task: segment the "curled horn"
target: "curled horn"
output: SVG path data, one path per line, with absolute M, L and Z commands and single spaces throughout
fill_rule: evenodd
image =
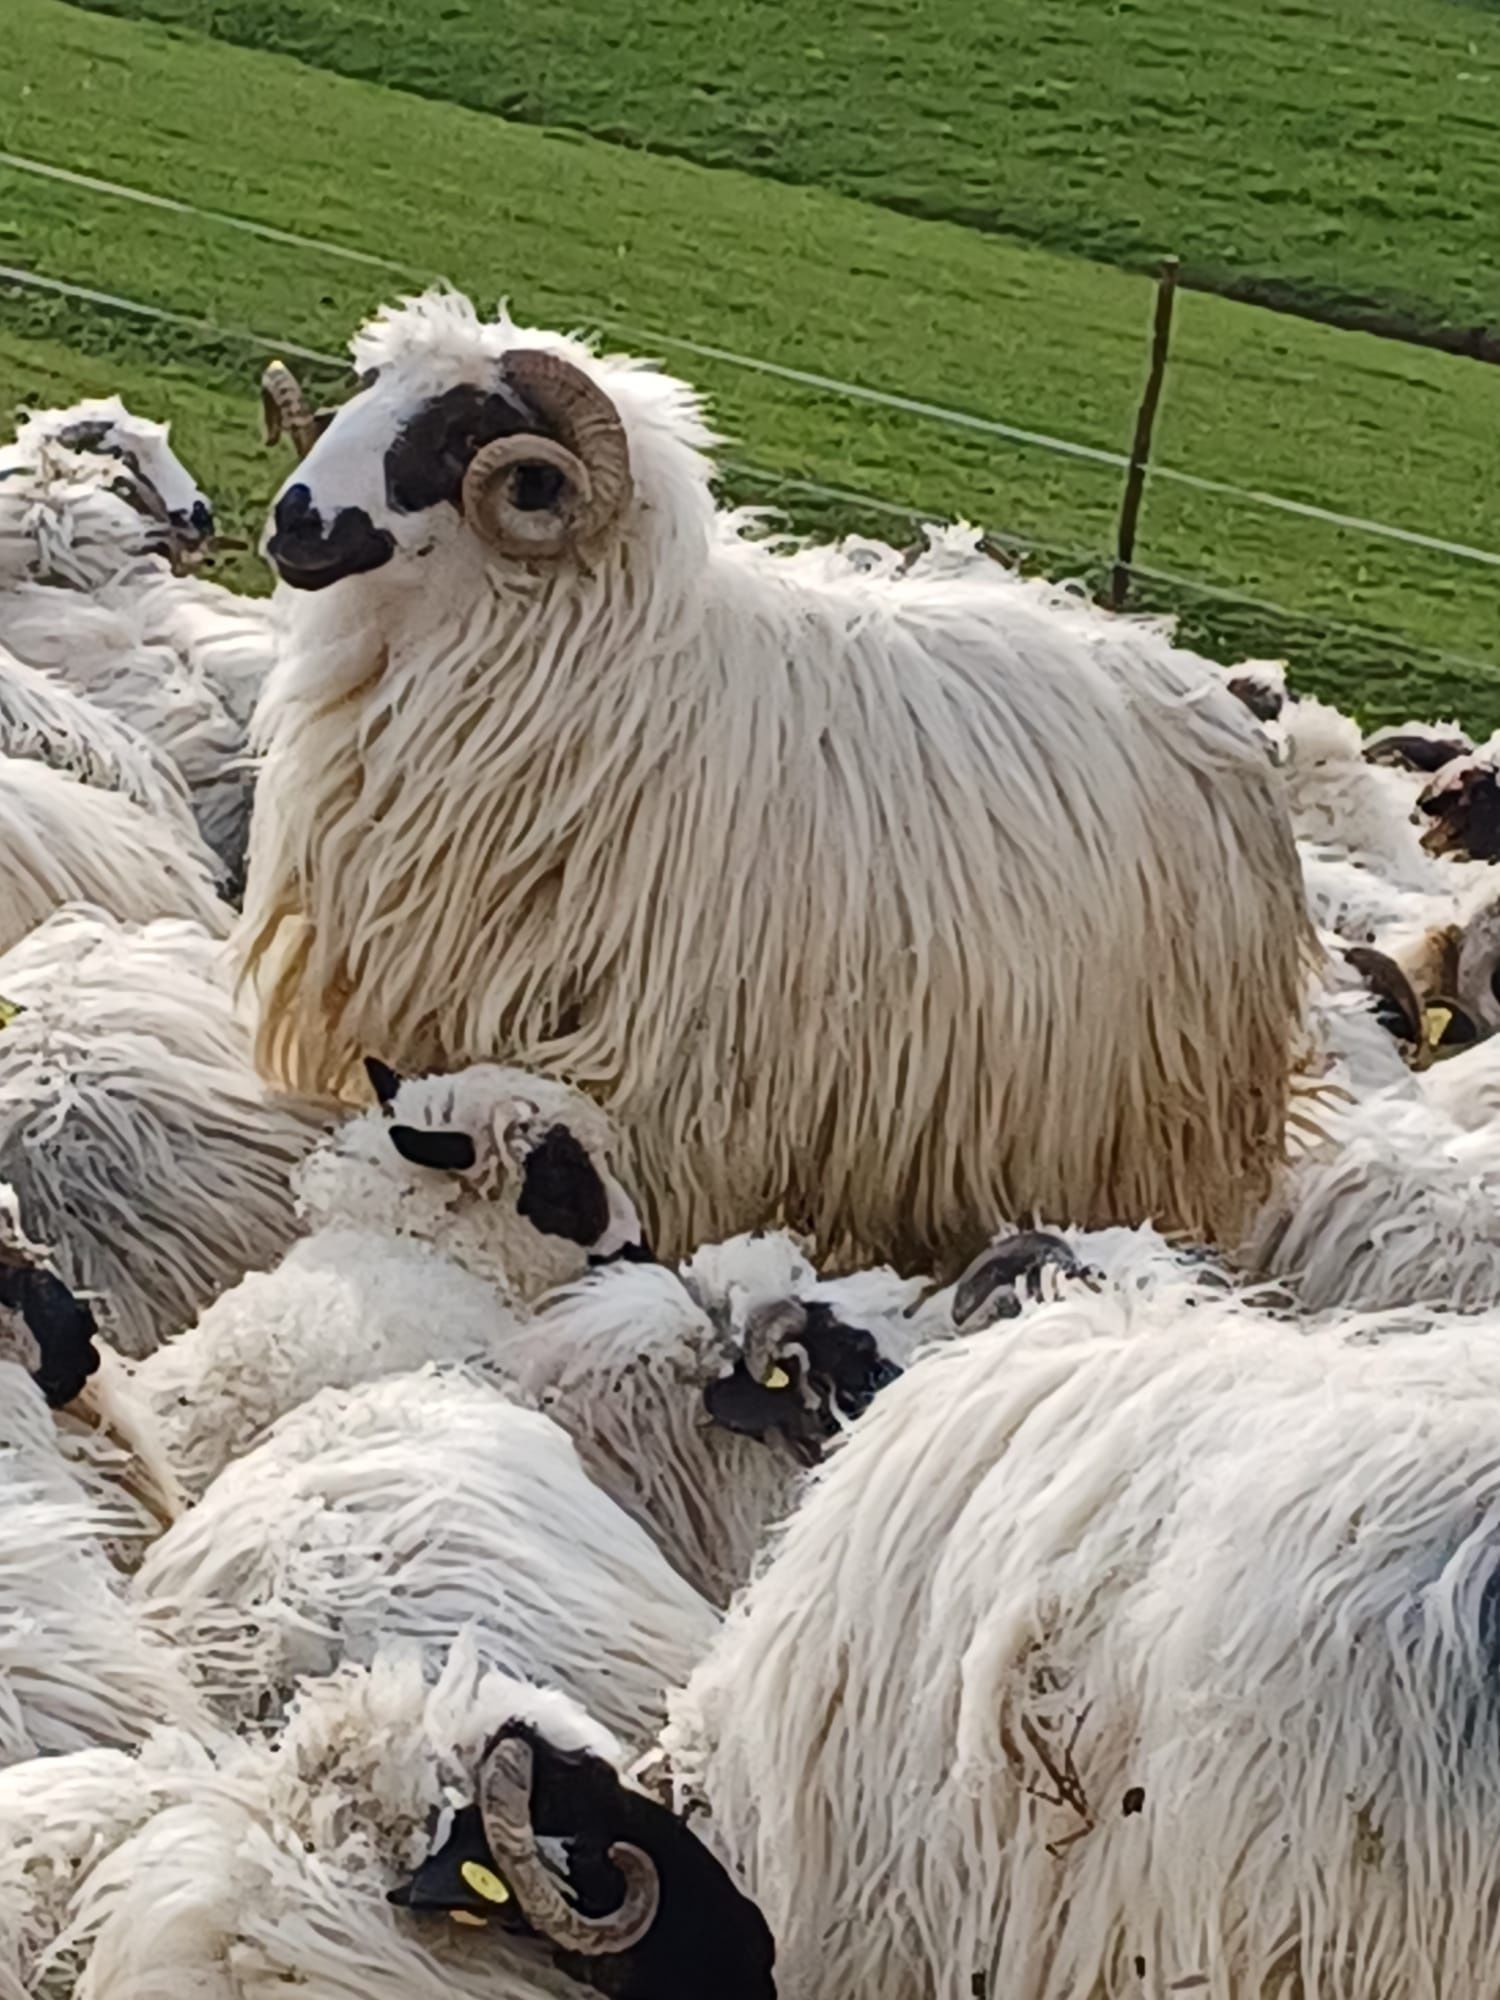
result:
M 521 434 L 496 440 L 477 451 L 465 475 L 462 496 L 464 514 L 479 535 L 505 557 L 550 560 L 599 542 L 618 516 L 630 490 L 629 452 L 623 425 L 610 399 L 584 372 L 558 354 L 537 348 L 508 351 L 500 363 L 506 379 L 559 435 Z M 523 468 L 546 468 L 562 476 L 564 491 L 553 504 L 524 506 L 515 476 Z
M 1385 1008 L 1382 1018 L 1385 1025 L 1396 1030 L 1401 1038 L 1422 1051 L 1426 1042 L 1423 1006 L 1411 978 L 1394 959 L 1372 947 L 1355 946 L 1345 952 L 1346 961 L 1359 975 L 1368 989 Z
M 644 1851 L 630 1843 L 614 1843 L 607 1854 L 624 1879 L 626 1891 L 617 1910 L 603 1917 L 586 1917 L 571 1904 L 538 1853 L 529 1810 L 534 1756 L 525 1740 L 505 1736 L 493 1747 L 480 1768 L 478 1802 L 485 1837 L 499 1868 L 533 1927 L 561 1950 L 591 1957 L 625 1952 L 641 1941 L 655 1920 L 660 1900 L 659 1877 L 654 1863 Z
M 284 433 L 290 438 L 300 459 L 308 455 L 319 434 L 318 421 L 300 385 L 288 367 L 278 359 L 268 364 L 261 378 L 261 398 L 265 440 L 268 446 L 274 446 Z
M 799 1339 L 806 1331 L 807 1315 L 804 1306 L 796 1299 L 786 1299 L 758 1308 L 749 1315 L 743 1339 L 743 1353 L 746 1370 L 755 1382 L 764 1383 L 784 1343 Z

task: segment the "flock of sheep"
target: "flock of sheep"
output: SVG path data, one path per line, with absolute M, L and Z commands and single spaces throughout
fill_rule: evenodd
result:
M 1489 2000 L 1500 1986 L 1500 939 L 1500 752 L 1448 724 L 1363 733 L 1263 661 L 1221 671 L 1174 648 L 1166 631 L 1005 571 L 958 529 L 905 553 L 869 541 L 791 548 L 713 503 L 707 426 L 683 384 L 433 292 L 380 315 L 357 335 L 349 400 L 315 413 L 279 364 L 265 378 L 268 430 L 298 451 L 267 530 L 277 596 L 242 600 L 199 577 L 213 510 L 159 427 L 110 400 L 29 416 L 0 463 L 0 2000 L 544 2000 L 594 1990 L 621 2000 Z

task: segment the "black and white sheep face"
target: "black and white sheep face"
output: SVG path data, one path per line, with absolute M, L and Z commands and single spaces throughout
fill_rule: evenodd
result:
M 487 1192 L 514 1184 L 516 1212 L 541 1235 L 574 1243 L 595 1263 L 649 1258 L 636 1208 L 612 1170 L 597 1130 L 575 1131 L 569 1121 L 567 1092 L 536 1078 L 534 1096 L 517 1090 L 502 1074 L 480 1066 L 449 1079 L 432 1078 L 406 1083 L 389 1067 L 372 1058 L 365 1067 L 377 1099 L 390 1119 L 387 1131 L 394 1152 L 405 1164 L 423 1171 L 471 1178 Z M 576 1123 L 587 1111 L 575 1097 Z
M 164 552 L 182 557 L 195 553 L 209 541 L 215 528 L 212 502 L 170 447 L 168 426 L 135 415 L 117 398 L 84 400 L 66 410 L 37 413 L 20 428 L 17 443 L 33 446 L 49 441 L 69 451 L 114 459 L 123 469 L 134 500 L 148 512 L 159 511 L 167 530 Z
M 712 1422 L 729 1431 L 780 1444 L 803 1466 L 813 1466 L 842 1426 L 861 1415 L 878 1391 L 899 1376 L 900 1369 L 881 1355 L 872 1333 L 841 1321 L 826 1303 L 789 1299 L 756 1309 L 741 1332 L 740 1352 L 723 1375 L 704 1389 L 704 1406 Z
M 1500 766 L 1492 753 L 1484 752 L 1448 762 L 1420 793 L 1414 818 L 1426 827 L 1422 844 L 1432 853 L 1465 860 L 1488 862 L 1500 860 Z
M 356 576 L 386 569 L 398 583 L 446 551 L 463 551 L 470 560 L 533 567 L 598 553 L 630 490 L 624 429 L 611 401 L 583 368 L 551 349 L 530 346 L 461 363 L 428 355 L 404 358 L 367 373 L 356 393 L 331 416 L 274 502 L 264 551 L 286 584 L 313 592 Z

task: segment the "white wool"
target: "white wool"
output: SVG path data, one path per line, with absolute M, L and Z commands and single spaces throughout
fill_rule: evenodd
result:
M 1500 1038 L 1491 1036 L 1427 1070 L 1419 1079 L 1420 1094 L 1441 1114 L 1466 1130 L 1500 1129 Z
M 6 864 L 0 879 L 0 950 L 7 950 L 52 913 L 70 903 L 90 903 L 125 922 L 146 922 L 159 917 L 189 917 L 221 937 L 227 931 L 230 914 L 217 898 L 205 856 L 195 838 L 115 792 L 92 788 L 66 772 L 26 759 L 0 756 L 0 846 Z
M 29 1233 L 51 1246 L 59 1275 L 76 1291 L 94 1296 L 102 1327 L 126 1354 L 141 1355 L 193 1320 L 206 1303 L 250 1269 L 268 1265 L 296 1234 L 289 1173 L 321 1128 L 307 1107 L 272 1097 L 251 1070 L 219 943 L 192 924 L 163 922 L 132 928 L 95 912 L 63 911 L 0 958 L 0 995 L 25 1009 L 0 1032 L 0 1175 L 15 1188 Z
M 320 1391 L 413 1371 L 429 1361 L 481 1360 L 514 1326 L 514 1312 L 487 1279 L 474 1276 L 426 1244 L 370 1231 L 330 1228 L 294 1245 L 274 1271 L 250 1274 L 206 1307 L 196 1324 L 146 1358 L 133 1373 L 131 1395 L 141 1412 L 141 1434 L 157 1439 L 184 1491 L 196 1499 L 229 1461 L 243 1454 L 273 1422 Z
M 1359 725 L 1331 706 L 1306 698 L 1287 703 L 1279 724 L 1284 746 L 1282 768 L 1297 839 L 1360 862 L 1383 876 L 1396 888 L 1441 893 L 1444 879 L 1440 864 L 1424 851 L 1411 817 L 1421 782 L 1413 773 L 1365 763 Z
M 297 472 L 320 507 L 364 503 L 397 540 L 392 563 L 315 595 L 286 596 L 287 641 L 257 723 L 266 746 L 243 937 L 261 1006 L 260 1063 L 301 1090 L 345 1086 L 366 1050 L 412 1068 L 447 1066 L 500 1054 L 598 1090 L 632 1136 L 638 1178 L 667 1254 L 777 1217 L 811 1227 L 832 1255 L 864 1250 L 916 1265 L 967 1240 L 972 1215 L 1034 1205 L 1100 1222 L 1154 1215 L 1202 1230 L 1223 1226 L 1265 1186 L 1280 1142 L 1307 936 L 1285 808 L 1258 729 L 1207 666 L 1148 631 L 983 561 L 920 561 L 900 576 L 780 557 L 713 510 L 703 419 L 684 384 L 436 296 L 381 316 L 355 343 L 357 364 L 382 373 L 336 417 Z M 404 411 L 449 384 L 493 381 L 496 360 L 515 345 L 564 353 L 614 399 L 629 441 L 634 492 L 611 547 L 543 574 L 489 561 L 454 509 L 397 517 L 384 501 L 380 454 Z
M 1467 872 L 1460 863 L 1446 869 L 1421 888 L 1403 887 L 1368 859 L 1355 859 L 1330 849 L 1299 841 L 1299 854 L 1309 907 L 1315 922 L 1347 944 L 1376 944 L 1387 938 L 1416 936 L 1430 927 L 1458 920 L 1460 889 L 1470 886 Z
M 1444 2000 L 1493 1992 L 1500 1977 L 1500 1855 L 1490 1834 L 1500 1805 L 1500 1744 L 1494 1675 L 1500 1482 L 1491 1399 L 1500 1395 L 1500 1324 L 1400 1322 L 1305 1334 L 1228 1301 L 1166 1316 L 1111 1295 L 1076 1296 L 930 1354 L 882 1397 L 827 1466 L 676 1707 L 665 1745 L 682 1794 L 710 1802 L 704 1831 L 760 1902 L 778 1939 L 778 1988 L 785 2000 L 968 2000 L 975 1990 L 1027 2000 L 1098 2000 L 1128 1992 Z
M 71 2000 L 87 1955 L 61 1943 L 73 1902 L 94 1866 L 173 1798 L 189 1773 L 207 1773 L 206 1749 L 186 1732 L 160 1728 L 133 1757 L 115 1749 L 92 1749 L 28 1760 L 0 1771 L 0 2000 Z
M 240 732 L 247 733 L 265 678 L 274 662 L 281 621 L 277 607 L 269 600 L 241 596 L 200 577 L 173 574 L 164 564 L 132 570 L 128 582 L 131 607 L 144 643 L 165 645 L 214 689 Z M 105 602 L 114 602 L 126 595 L 123 584 L 120 591 L 106 594 Z
M 134 1510 L 103 1497 L 100 1481 L 83 1473 L 61 1446 L 43 1397 L 25 1374 L 11 1363 L 0 1363 L 0 1766 L 34 1756 L 140 1741 L 159 1721 L 203 1728 L 206 1720 L 180 1659 L 124 1600 L 106 1546 L 139 1530 Z
M 1244 1248 L 1249 1269 L 1287 1281 L 1306 1310 L 1338 1307 L 1377 1309 L 1427 1303 L 1467 1312 L 1500 1305 L 1500 1140 L 1493 1129 L 1465 1130 L 1436 1102 L 1409 1084 L 1322 1108 L 1322 1132 L 1303 1142 Z
M 536 2000 L 580 1990 L 503 1935 L 435 1920 L 420 1923 L 386 1903 L 386 1891 L 426 1854 L 436 1813 L 470 1800 L 479 1755 L 494 1730 L 512 1719 L 530 1720 L 559 1745 L 584 1747 L 618 1765 L 621 1747 L 565 1697 L 483 1670 L 470 1640 L 459 1639 L 430 1687 L 410 1650 L 386 1644 L 368 1668 L 347 1667 L 302 1689 L 279 1744 L 225 1745 L 218 1773 L 182 1785 L 182 1802 L 168 1805 L 94 1868 L 79 1899 L 68 1945 L 88 1961 L 75 2000 L 281 2000 L 291 1990 L 306 2000 Z
M 172 578 L 161 565 L 103 583 L 89 594 L 40 584 L 0 592 L 0 642 L 33 667 L 47 670 L 154 744 L 175 766 L 187 786 L 203 838 L 229 869 L 239 866 L 247 840 L 252 786 L 244 725 L 195 657 L 188 641 L 157 608 Z
M 137 805 L 174 825 L 194 851 L 200 847 L 180 773 L 148 740 L 105 709 L 79 696 L 55 675 L 30 667 L 0 646 L 0 753 L 9 758 L 28 758 L 65 771 L 85 783 L 124 795 Z
M 666 1689 L 682 1679 L 713 1636 L 717 1614 L 665 1562 L 643 1530 L 589 1480 L 568 1437 L 558 1426 L 463 1374 L 426 1370 L 345 1390 L 326 1390 L 281 1420 L 259 1445 L 220 1474 L 197 1507 L 153 1545 L 133 1585 L 137 1601 L 190 1658 L 221 1711 L 240 1720 L 276 1710 L 300 1676 L 328 1671 L 341 1660 L 368 1661 L 383 1638 L 408 1637 L 433 1660 L 455 1631 L 472 1623 L 485 1664 L 560 1688 L 638 1747 L 650 1738 L 662 1715 Z

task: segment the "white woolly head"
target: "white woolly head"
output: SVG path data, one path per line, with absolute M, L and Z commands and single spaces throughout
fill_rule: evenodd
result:
M 435 289 L 375 315 L 350 344 L 360 387 L 336 413 L 277 497 L 265 549 L 286 583 L 308 592 L 380 571 L 377 595 L 418 583 L 429 589 L 438 571 L 472 577 L 487 568 L 503 586 L 534 592 L 538 571 L 525 521 L 510 515 L 521 548 L 500 549 L 486 529 L 471 470 L 479 453 L 524 440 L 536 449 L 519 452 L 508 490 L 517 513 L 534 517 L 541 570 L 554 565 L 553 528 L 565 518 L 609 515 L 607 527 L 567 554 L 590 570 L 599 562 L 658 561 L 685 531 L 705 544 L 714 515 L 703 448 L 713 441 L 690 389 L 636 362 L 598 358 L 578 340 L 516 326 L 503 310 L 489 321 L 458 293 Z M 592 398 L 583 431 L 541 378 L 558 361 L 571 370 L 562 398 L 572 404 L 582 384 Z M 613 428 L 607 455 L 599 443 L 600 428 Z
M 303 1164 L 294 1180 L 300 1212 L 311 1227 L 350 1225 L 379 1228 L 433 1242 L 468 1268 L 524 1298 L 578 1276 L 588 1264 L 642 1249 L 642 1229 L 634 1204 L 614 1173 L 617 1139 L 609 1119 L 593 1102 L 565 1085 L 521 1070 L 483 1063 L 449 1075 L 402 1080 L 372 1063 L 387 1101 L 345 1123 Z
M 185 553 L 203 544 L 214 532 L 211 500 L 170 447 L 170 426 L 136 415 L 117 397 L 82 400 L 66 408 L 33 412 L 18 426 L 13 456 L 40 459 L 59 450 L 113 461 L 140 497 L 157 502 L 161 516 L 170 525 L 172 553 Z

